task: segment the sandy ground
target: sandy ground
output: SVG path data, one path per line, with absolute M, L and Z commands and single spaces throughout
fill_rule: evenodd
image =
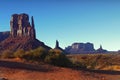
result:
M 17 61 L 11 60 L 13 61 L 9 60 L 0 60 L 0 78 L 5 78 L 9 80 L 120 80 L 120 72 L 107 73 L 101 72 L 103 73 L 95 72 L 81 70 L 77 70 L 68 68 L 57 67 L 49 65 L 43 64 L 39 65 L 35 65 L 34 63 L 34 65 L 29 63 L 29 64 Z

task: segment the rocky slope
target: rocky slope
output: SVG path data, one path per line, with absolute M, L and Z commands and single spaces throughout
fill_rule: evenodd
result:
M 51 48 L 47 46 L 42 42 L 36 39 L 26 38 L 28 37 L 24 38 L 20 37 L 12 38 L 10 37 L 8 38 L 2 42 L 0 44 L 0 52 L 2 52 L 6 50 L 8 50 L 13 51 L 13 52 L 18 50 L 21 49 L 25 50 L 26 51 L 33 49 L 35 49 L 39 47 L 42 47 L 46 49 L 50 49 Z

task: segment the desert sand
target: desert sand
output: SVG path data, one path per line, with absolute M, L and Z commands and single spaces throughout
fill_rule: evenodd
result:
M 120 80 L 120 72 L 107 73 L 101 72 L 103 73 L 98 72 L 82 70 L 79 70 L 70 68 L 56 67 L 51 65 L 45 64 L 39 64 L 41 65 L 36 64 L 28 63 L 17 60 L 0 60 L 0 78 L 4 78 L 8 80 Z

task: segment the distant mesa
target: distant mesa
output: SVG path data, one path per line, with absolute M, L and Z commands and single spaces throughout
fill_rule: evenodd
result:
M 100 44 L 100 48 L 96 50 L 94 48 L 94 44 L 92 43 L 87 42 L 89 43 L 73 43 L 72 45 L 65 48 L 65 52 L 72 54 L 86 53 L 104 53 L 109 52 L 107 50 L 103 49 L 101 45 Z
M 80 53 L 94 53 L 95 51 L 93 43 L 73 43 L 72 45 L 65 48 L 65 51 L 68 53 L 77 53 L 75 54 Z
M 51 48 L 47 46 L 42 42 L 36 39 L 36 33 L 35 28 L 33 15 L 31 18 L 31 24 L 29 21 L 29 15 L 24 13 L 20 14 L 13 14 L 11 17 L 10 23 L 10 27 L 11 31 L 10 32 L 0 33 L 0 37 L 4 37 L 0 40 L 1 41 L 0 46 L 0 52 L 4 52 L 2 51 L 7 50 L 15 51 L 19 49 L 22 49 L 26 51 L 29 50 L 34 49 L 39 47 L 43 47 L 47 49 L 51 49 Z

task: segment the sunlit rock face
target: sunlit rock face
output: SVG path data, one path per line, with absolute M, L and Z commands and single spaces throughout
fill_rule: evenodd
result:
M 24 14 L 13 14 L 11 17 L 10 24 L 11 32 L 10 33 L 12 37 L 25 37 L 36 38 L 35 30 L 34 26 L 35 28 L 34 23 L 33 15 L 31 18 L 31 23 L 30 25 L 29 18 L 28 14 L 22 13 Z

